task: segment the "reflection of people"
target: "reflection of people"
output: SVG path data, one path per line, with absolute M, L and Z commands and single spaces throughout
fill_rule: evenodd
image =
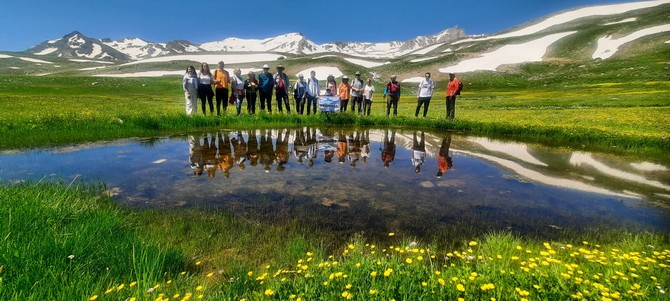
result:
M 416 130 L 413 134 L 412 160 L 412 162 L 415 168 L 415 172 L 419 174 L 422 164 L 424 164 L 426 159 L 425 142 L 425 135 L 423 131 L 421 131 L 421 135 L 420 143 L 417 139 L 417 135 Z
M 363 163 L 365 164 L 370 154 L 370 145 L 369 134 L 369 130 L 365 129 L 367 130 L 364 130 L 361 136 L 361 155 Z
M 198 76 L 199 85 L 198 86 L 198 97 L 201 101 L 203 115 L 206 115 L 206 104 L 209 104 L 210 109 L 210 113 L 213 114 L 214 109 L 213 104 L 213 99 L 214 93 L 211 86 L 212 82 L 212 75 L 209 68 L 208 64 L 203 62 L 201 66 L 199 75 Z
M 296 134 L 293 143 L 293 153 L 298 163 L 302 163 L 307 156 L 308 151 L 309 147 L 306 142 L 305 131 L 302 127 L 296 130 Z
M 278 132 L 278 136 L 276 140 L 276 150 L 275 152 L 277 164 L 277 171 L 283 171 L 285 168 L 284 164 L 288 163 L 289 158 L 288 145 L 289 132 L 286 128 L 282 137 L 282 132 Z
M 348 151 L 346 135 L 343 133 L 341 131 L 338 135 L 337 147 L 338 163 L 343 164 Z
M 258 142 L 256 135 L 256 130 L 255 129 L 249 131 L 248 136 L 247 153 L 247 157 L 250 162 L 251 167 L 252 166 L 256 166 L 258 162 L 259 159 Z
M 392 75 L 390 81 L 386 85 L 384 92 L 384 96 L 387 100 L 386 116 L 388 117 L 390 114 L 390 108 L 393 107 L 394 111 L 394 116 L 397 116 L 398 101 L 400 96 L 401 90 L 400 84 L 396 81 L 397 75 Z
M 217 165 L 217 160 L 216 155 L 217 153 L 216 138 L 214 137 L 209 138 L 207 134 L 203 139 L 203 145 L 202 156 L 204 164 L 204 167 L 207 172 L 209 178 L 215 177 Z
M 242 135 L 241 131 L 238 131 L 237 136 L 231 139 L 231 143 L 233 147 L 233 152 L 235 157 L 233 161 L 238 164 L 239 170 L 244 170 L 245 166 L 243 165 L 247 158 L 247 144 L 244 139 Z
M 265 172 L 269 172 L 274 161 L 274 146 L 272 140 L 272 134 L 267 130 L 261 135 L 260 142 L 260 147 L 259 151 L 260 155 L 260 160 L 261 164 L 263 164 Z
M 449 73 L 449 82 L 447 88 L 446 94 L 446 98 L 447 106 L 446 105 L 447 114 L 446 119 L 454 119 L 455 111 L 455 104 L 456 96 L 460 94 L 460 90 L 461 92 L 463 86 L 460 80 L 456 77 L 454 73 Z
M 228 103 L 229 89 L 229 74 L 224 68 L 224 62 L 220 61 L 217 68 L 214 72 L 213 77 L 213 83 L 215 84 L 216 100 L 216 106 L 217 116 L 222 116 L 220 111 L 222 105 L 224 113 L 227 108 Z
M 291 110 L 290 111 L 289 92 L 290 82 L 288 77 L 284 71 L 285 69 L 283 65 L 280 64 L 276 66 L 277 72 L 274 76 L 274 85 L 276 89 L 276 99 L 279 113 L 282 113 L 282 101 L 285 106 L 287 113 L 290 114 Z
M 396 151 L 395 140 L 395 130 L 393 130 L 390 139 L 389 136 L 389 131 L 387 128 L 384 133 L 384 144 L 383 149 L 380 149 L 381 153 L 381 159 L 384 163 L 384 167 L 389 167 L 391 163 L 394 159 Z
M 430 101 L 432 97 L 434 88 L 434 82 L 430 79 L 431 75 L 429 72 L 425 72 L 425 77 L 420 83 L 418 87 L 417 94 L 417 105 L 415 113 L 415 117 L 418 117 L 420 109 L 422 105 L 424 106 L 423 111 L 423 116 L 425 119 L 429 107 Z
M 438 168 L 437 177 L 439 178 L 450 169 L 453 165 L 452 159 L 449 155 L 449 151 L 451 140 L 451 134 L 447 132 L 447 136 L 444 137 L 442 141 L 441 146 L 439 150 L 438 161 Z
M 360 131 L 356 131 L 351 137 L 348 141 L 348 154 L 350 162 L 351 167 L 355 167 L 357 162 L 361 159 L 362 154 L 361 145 L 361 133 Z
M 314 128 L 307 128 L 306 141 L 306 143 L 308 146 L 307 156 L 309 161 L 309 166 L 313 166 L 318 154 L 318 143 L 316 137 L 316 129 Z
M 185 110 L 187 115 L 192 115 L 197 112 L 197 99 L 198 79 L 197 74 L 193 66 L 188 66 L 186 72 L 183 77 L 182 86 L 185 96 Z
M 219 143 L 218 147 L 219 157 L 219 167 L 224 173 L 224 177 L 228 178 L 230 175 L 230 170 L 233 166 L 233 160 L 231 154 L 231 147 L 229 138 L 227 133 L 218 132 L 218 137 Z
M 203 171 L 202 148 L 199 138 L 196 139 L 191 135 L 188 136 L 189 144 L 189 163 L 194 175 L 198 176 L 202 175 Z

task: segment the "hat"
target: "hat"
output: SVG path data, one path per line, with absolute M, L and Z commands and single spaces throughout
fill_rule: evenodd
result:
M 397 75 L 393 74 L 392 76 L 391 74 L 391 78 L 397 78 Z
M 298 77 L 299 78 L 304 78 L 303 74 L 299 74 Z
M 270 67 L 266 64 L 264 64 L 262 68 L 265 69 L 269 69 Z
M 348 80 L 348 78 L 345 74 L 342 78 L 342 80 Z
M 276 68 L 279 69 L 285 69 L 283 65 L 281 64 L 279 64 L 279 66 L 278 64 Z
M 357 72 L 356 70 L 355 75 L 361 75 L 361 74 L 358 70 Z
M 455 76 L 455 73 L 451 72 L 449 74 L 450 76 L 453 75 Z

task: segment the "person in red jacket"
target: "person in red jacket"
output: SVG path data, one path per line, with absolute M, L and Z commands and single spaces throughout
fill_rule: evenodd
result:
M 455 104 L 456 96 L 460 94 L 460 90 L 461 92 L 463 86 L 460 80 L 456 77 L 454 73 L 449 73 L 449 82 L 447 87 L 446 96 L 446 119 L 454 119 L 455 109 Z

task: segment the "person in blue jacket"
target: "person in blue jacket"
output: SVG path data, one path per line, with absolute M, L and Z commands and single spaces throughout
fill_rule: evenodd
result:
M 269 67 L 266 63 L 263 67 L 263 70 L 258 76 L 260 103 L 260 112 L 264 111 L 267 104 L 267 112 L 272 114 L 272 97 L 274 85 L 274 79 L 273 75 L 269 71 Z

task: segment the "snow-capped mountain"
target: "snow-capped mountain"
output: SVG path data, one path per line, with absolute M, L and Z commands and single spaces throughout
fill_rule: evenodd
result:
M 109 39 L 100 40 L 105 44 L 129 56 L 133 60 L 137 60 L 160 56 L 177 54 L 202 52 L 203 49 L 187 41 L 183 40 L 171 41 L 167 43 L 156 43 L 148 42 L 142 39 L 136 38 L 128 38 L 118 41 L 113 41 Z
M 77 31 L 75 31 L 66 35 L 61 38 L 44 42 L 27 50 L 28 53 L 43 56 L 47 55 L 68 58 L 75 58 L 98 59 L 116 61 L 127 61 L 131 59 L 129 56 L 118 50 L 105 44 L 99 40 L 90 38 Z
M 301 33 L 290 33 L 275 37 L 263 39 L 241 39 L 232 37 L 219 41 L 204 43 L 200 45 L 203 50 L 214 52 L 277 52 L 295 54 L 310 54 L 322 52 L 321 48 L 317 45 L 304 37 Z

